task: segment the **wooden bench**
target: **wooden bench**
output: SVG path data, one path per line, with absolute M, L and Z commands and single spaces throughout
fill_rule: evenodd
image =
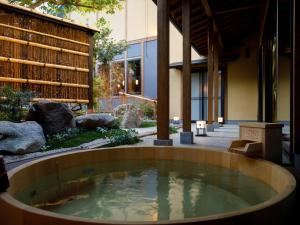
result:
M 277 163 L 282 163 L 282 129 L 283 125 L 276 123 L 241 123 L 239 126 L 239 140 L 233 140 L 227 151 L 239 153 L 249 156 L 254 157 L 258 157 Z

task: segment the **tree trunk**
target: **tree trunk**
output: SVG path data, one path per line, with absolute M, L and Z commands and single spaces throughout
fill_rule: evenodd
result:
M 101 77 L 102 85 L 101 96 L 102 98 L 109 99 L 111 98 L 110 81 L 110 69 L 109 65 L 104 65 L 102 66 Z

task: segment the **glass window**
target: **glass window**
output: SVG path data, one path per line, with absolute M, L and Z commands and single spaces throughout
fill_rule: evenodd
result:
M 113 60 L 124 60 L 125 52 L 124 52 L 120 54 L 115 56 Z
M 123 92 L 125 91 L 125 87 L 124 62 L 116 62 L 112 64 L 111 69 L 111 81 L 112 93 L 115 97 L 116 94 L 117 96 L 119 92 Z
M 141 94 L 141 60 L 139 59 L 137 60 L 128 61 L 127 72 L 127 92 L 130 94 Z
M 140 44 L 135 44 L 129 45 L 128 49 L 127 50 L 127 56 L 128 58 L 139 57 L 141 56 L 141 44 L 139 43 Z

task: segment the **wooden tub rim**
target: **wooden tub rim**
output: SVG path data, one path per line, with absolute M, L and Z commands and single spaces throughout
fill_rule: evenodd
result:
M 206 148 L 184 147 L 169 147 L 153 146 L 145 147 L 125 146 L 120 147 L 83 150 L 81 150 L 74 152 L 70 152 L 53 155 L 31 161 L 23 164 L 7 172 L 10 179 L 17 173 L 26 168 L 38 163 L 42 163 L 44 161 L 70 155 L 79 155 L 82 153 L 87 153 L 95 151 L 111 151 L 125 149 L 161 149 L 183 149 L 197 151 L 202 151 L 222 154 L 237 155 L 248 160 L 253 160 L 260 161 L 269 166 L 273 166 L 282 171 L 288 182 L 285 186 L 284 190 L 271 198 L 261 203 L 245 208 L 233 211 L 206 216 L 189 218 L 176 220 L 150 221 L 131 221 L 109 220 L 99 220 L 66 215 L 61 214 L 32 207 L 21 202 L 16 199 L 10 194 L 6 192 L 0 194 L 0 205 L 2 200 L 3 201 L 21 210 L 23 210 L 33 214 L 37 214 L 45 217 L 45 219 L 53 217 L 70 221 L 86 222 L 88 224 L 115 224 L 130 225 L 143 224 L 147 225 L 154 224 L 182 224 L 206 221 L 225 219 L 230 217 L 239 216 L 257 211 L 262 210 L 281 202 L 294 192 L 296 187 L 296 181 L 293 175 L 286 169 L 274 163 L 261 159 L 253 159 L 236 153 L 224 152 L 218 149 Z

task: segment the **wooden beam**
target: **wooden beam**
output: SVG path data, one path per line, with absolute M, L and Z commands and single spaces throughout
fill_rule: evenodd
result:
M 158 98 L 157 107 L 157 137 L 158 141 L 161 140 L 169 140 L 169 25 L 168 0 L 157 0 L 157 27 L 158 37 L 157 46 L 158 50 L 157 59 L 157 77 L 158 75 L 157 88 L 158 93 L 157 100 Z
M 214 75 L 214 79 L 213 83 L 214 89 L 214 121 L 218 122 L 219 112 L 219 100 L 218 102 L 219 96 L 219 50 L 217 38 L 218 34 L 214 33 L 213 53 L 213 57 L 214 57 L 213 61 L 214 65 L 213 64 Z
M 70 66 L 61 65 L 46 63 L 39 62 L 27 60 L 20 59 L 14 58 L 4 57 L 0 56 L 0 61 L 15 63 L 19 63 L 21 64 L 37 66 L 44 67 L 60 69 L 76 71 L 82 72 L 89 73 L 89 69 L 83 68 L 74 67 Z
M 32 101 L 34 102 L 47 101 L 54 102 L 69 103 L 77 103 L 88 104 L 89 102 L 89 100 L 81 99 L 66 99 L 50 98 L 33 98 Z
M 207 31 L 207 19 L 205 18 L 202 23 L 197 23 L 197 25 L 194 29 L 192 25 L 191 27 L 191 35 L 193 38 L 200 37 L 204 34 L 202 33 Z
M 27 84 L 25 83 L 32 84 L 36 84 L 53 86 L 70 87 L 79 88 L 83 88 L 88 89 L 89 87 L 89 85 L 78 84 L 74 83 L 56 82 L 43 80 L 25 79 L 20 78 L 8 77 L 4 77 L 0 76 L 0 82 L 11 83 L 22 83 Z
M 28 29 L 21 28 L 16 26 L 7 25 L 7 24 L 0 23 L 0 27 L 3 27 L 12 29 L 34 34 L 39 35 L 56 39 L 69 42 L 78 44 L 86 46 L 89 46 L 89 44 L 87 43 L 77 41 L 70 39 L 65 38 L 58 36 L 45 33 L 32 30 Z
M 47 49 L 55 51 L 68 53 L 78 55 L 85 56 L 89 56 L 89 54 L 87 53 L 82 52 L 78 51 L 70 50 L 71 49 L 60 48 L 52 46 L 40 44 L 35 42 L 31 42 L 19 39 L 12 38 L 0 35 L 0 40 L 3 41 L 11 42 L 20 44 L 25 45 L 37 47 L 45 49 Z
M 208 2 L 208 0 L 201 0 L 202 5 L 208 18 L 210 18 L 214 17 L 214 13 L 212 11 L 210 6 Z M 223 42 L 219 32 L 219 30 L 217 26 L 215 21 L 213 21 L 213 28 L 214 32 L 218 33 L 218 39 L 219 45 L 223 50 Z
M 221 90 L 221 115 L 219 116 L 223 117 L 224 121 L 224 123 L 227 118 L 225 118 L 225 109 L 226 105 L 225 100 L 227 99 L 226 95 L 227 83 L 227 64 L 226 64 L 222 66 L 221 83 L 221 88 L 220 86 Z
M 182 102 L 183 128 L 183 132 L 191 132 L 191 44 L 190 13 L 191 12 L 190 5 L 190 0 L 182 0 L 182 16 L 183 20 L 182 27 L 183 33 L 182 31 L 183 37 L 183 77 L 182 79 L 183 83 Z
M 270 0 L 266 0 L 265 3 L 265 5 L 262 11 L 260 21 L 260 31 L 259 35 L 260 33 L 259 42 L 259 46 L 261 46 L 263 42 L 263 39 L 265 27 L 268 11 L 269 10 Z
M 213 26 L 213 19 L 211 18 L 209 18 L 208 23 L 208 74 L 207 87 L 208 91 L 207 97 L 208 102 L 207 106 L 208 110 L 208 115 L 207 120 L 208 118 L 208 124 L 212 124 L 213 120 L 213 69 L 214 65 L 213 60 L 213 33 L 214 35 Z
M 260 8 L 263 6 L 261 5 L 253 5 L 249 6 L 236 8 L 225 10 L 215 12 L 215 15 L 221 15 L 231 13 L 237 12 L 240 13 L 242 11 L 255 9 Z
M 208 18 L 209 16 L 209 18 L 213 17 L 213 14 L 208 2 L 208 0 L 201 0 L 201 2 L 205 11 L 205 12 Z
M 181 18 L 182 20 L 182 10 L 181 5 L 174 11 L 170 11 L 170 12 L 174 17 L 175 18 Z M 199 6 L 197 7 L 195 7 L 191 9 L 191 15 L 200 16 L 202 16 L 198 14 L 200 9 L 202 9 Z M 192 17 L 191 18 L 192 20 Z
M 259 55 L 258 62 L 259 60 L 258 66 L 257 81 L 258 87 L 257 85 L 258 93 L 258 107 L 257 118 L 257 122 L 263 122 L 263 72 L 264 74 L 263 68 L 264 50 L 264 46 L 261 46 L 259 50 Z

